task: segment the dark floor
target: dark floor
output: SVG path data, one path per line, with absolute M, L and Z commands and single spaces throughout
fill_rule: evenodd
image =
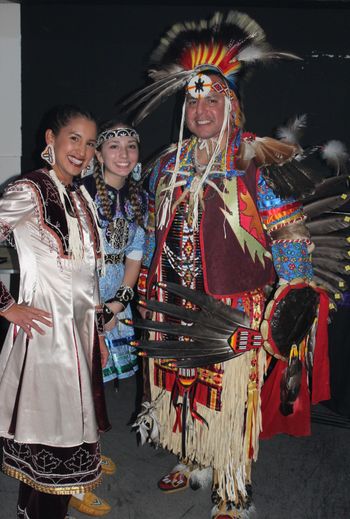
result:
M 253 478 L 254 499 L 257 511 L 257 519 L 350 519 L 350 429 L 338 426 L 347 424 L 323 407 L 318 407 L 313 426 L 313 433 L 311 437 L 299 439 L 282 436 L 261 443 L 259 461 L 254 465 Z M 164 495 L 157 489 L 156 481 L 175 464 L 175 457 L 159 449 L 137 446 L 136 436 L 131 431 L 128 423 L 134 407 L 136 389 L 135 378 L 120 383 L 119 393 L 115 393 L 112 383 L 107 385 L 106 390 L 110 417 L 114 428 L 102 438 L 103 452 L 117 462 L 117 474 L 106 478 L 96 493 L 109 501 L 114 510 L 105 518 L 112 519 L 210 519 L 210 491 L 199 490 L 195 492 L 189 489 L 172 495 Z M 0 474 L 0 519 L 16 519 L 17 481 Z M 74 511 L 76 519 L 86 517 Z

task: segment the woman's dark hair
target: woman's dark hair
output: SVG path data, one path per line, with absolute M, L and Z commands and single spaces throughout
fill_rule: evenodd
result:
M 96 123 L 96 120 L 92 113 L 84 109 L 79 108 L 78 106 L 67 104 L 59 105 L 52 108 L 46 115 L 44 124 L 46 127 L 46 129 L 51 129 L 56 136 L 62 128 L 68 125 L 71 120 L 78 117 L 82 117 L 88 120 Z
M 126 180 L 125 187 L 122 191 L 121 202 L 121 206 L 120 208 L 124 216 L 127 216 L 125 212 L 125 201 L 129 199 L 134 215 L 134 220 L 139 226 L 144 227 L 144 221 L 145 203 L 142 185 L 142 179 L 136 181 L 130 173 Z M 98 195 L 101 201 L 101 207 L 104 217 L 109 221 L 113 221 L 112 207 L 112 203 L 109 198 L 107 188 L 102 173 L 102 169 L 98 160 L 95 160 L 94 175 Z M 134 127 L 127 122 L 120 119 L 116 119 L 107 121 L 101 124 L 98 129 L 98 134 L 99 134 L 106 130 L 121 127 L 133 128 Z

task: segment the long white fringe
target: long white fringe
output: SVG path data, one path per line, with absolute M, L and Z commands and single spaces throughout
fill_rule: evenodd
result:
M 252 356 L 255 352 L 249 352 L 224 364 L 223 390 L 222 394 L 223 410 L 219 412 L 198 404 L 198 413 L 209 423 L 209 428 L 195 419 L 187 431 L 186 453 L 188 461 L 203 467 L 211 467 L 217 471 L 219 489 L 218 493 L 224 500 L 226 493 L 230 501 L 237 501 L 237 489 L 243 497 L 247 494 L 245 487 L 247 480 L 246 468 L 251 464 L 247 449 L 244 443 L 246 410 L 248 395 L 248 387 Z M 160 427 L 160 441 L 161 445 L 177 455 L 181 456 L 181 432 L 173 433 L 173 428 L 176 418 L 176 412 L 171 404 L 171 397 L 168 391 L 163 397 L 157 410 L 158 420 Z M 261 428 L 260 395 L 257 408 L 253 423 L 252 439 L 254 454 L 253 459 L 257 459 L 258 447 L 258 439 Z M 260 377 L 259 388 L 262 380 L 265 354 L 262 350 L 259 354 Z M 151 383 L 152 399 L 156 398 L 162 390 Z M 153 373 L 154 360 L 150 360 L 150 369 Z
M 64 209 L 67 222 L 68 229 L 69 251 L 72 256 L 73 261 L 74 261 L 78 264 L 80 263 L 83 257 L 83 244 L 81 234 L 80 236 L 79 222 L 78 218 L 72 217 L 69 215 L 66 209 L 66 200 L 71 203 L 65 187 L 62 183 L 58 178 L 54 170 L 50 170 L 49 173 L 50 176 L 57 188 L 62 205 Z

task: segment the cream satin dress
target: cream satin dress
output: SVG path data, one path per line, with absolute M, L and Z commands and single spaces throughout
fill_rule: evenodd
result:
M 49 214 L 50 198 L 43 200 L 43 194 L 35 181 L 20 179 L 9 187 L 0 201 L 0 237 L 4 240 L 12 229 L 20 266 L 20 285 L 18 302 L 48 311 L 52 314 L 52 328 L 40 324 L 46 332 L 43 336 L 33 330 L 33 338 L 29 340 L 23 330 L 11 324 L 0 357 L 0 436 L 11 438 L 20 443 L 36 443 L 59 447 L 72 447 L 84 442 L 95 443 L 99 438 L 92 391 L 92 357 L 95 328 L 95 308 L 99 301 L 98 279 L 96 272 L 98 256 L 92 234 L 92 221 L 82 197 L 75 192 L 70 193 L 70 199 L 75 207 L 82 238 L 83 256 L 81 260 L 72 260 L 61 248 L 66 237 L 62 236 L 61 221 L 53 221 Z M 14 434 L 9 433 L 10 424 L 17 404 Z M 62 209 L 62 219 L 66 213 Z

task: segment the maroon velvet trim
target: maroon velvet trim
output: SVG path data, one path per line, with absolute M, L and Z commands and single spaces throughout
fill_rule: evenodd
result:
M 3 468 L 5 473 L 26 482 L 31 487 L 42 490 L 46 493 L 53 494 L 69 495 L 72 487 L 91 489 L 97 485 L 101 477 L 100 447 L 99 442 L 85 443 L 70 447 L 57 447 L 41 444 L 18 443 L 12 439 L 3 438 Z M 40 515 L 46 519 L 51 519 L 51 516 Z
M 95 325 L 99 336 L 103 336 L 104 334 L 105 319 L 104 318 L 103 308 L 101 306 L 97 306 L 95 310 Z
M 12 306 L 12 305 L 15 301 L 10 293 L 7 288 L 1 280 L 0 283 L 0 311 L 5 311 Z
M 18 405 L 21 392 L 23 378 L 27 357 L 29 340 L 27 336 L 25 348 L 26 348 L 25 354 L 22 366 L 16 397 L 14 406 L 10 425 L 8 432 L 9 434 L 14 435 L 15 433 L 17 419 Z
M 32 186 L 37 199 L 37 202 L 41 224 L 54 238 L 57 242 L 62 256 L 70 257 L 69 246 L 68 226 L 65 214 L 65 210 L 62 204 L 57 188 L 48 173 L 47 169 L 42 169 L 27 174 L 21 177 L 14 185 L 28 184 Z
M 98 335 L 96 329 L 94 336 L 94 342 L 92 360 L 92 385 L 94 404 L 96 416 L 97 421 L 99 430 L 103 432 L 108 431 L 111 427 L 108 417 L 104 391 L 100 351 Z

